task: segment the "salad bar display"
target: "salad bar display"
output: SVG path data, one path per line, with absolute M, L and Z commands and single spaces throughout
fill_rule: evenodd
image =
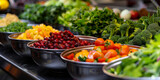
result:
M 131 10 L 114 8 L 112 9 L 108 7 L 102 8 L 93 6 L 88 0 L 47 0 L 49 1 L 44 1 L 33 4 L 26 4 L 23 12 L 16 15 L 8 13 L 2 16 L 0 20 L 0 62 L 0 67 L 15 78 L 20 80 L 25 78 L 27 80 L 138 80 L 142 79 L 147 80 L 158 80 L 160 76 L 160 52 L 159 48 L 160 44 L 160 11 L 159 7 L 155 13 L 151 13 L 143 8 L 139 10 Z M 32 21 L 37 24 L 30 23 Z

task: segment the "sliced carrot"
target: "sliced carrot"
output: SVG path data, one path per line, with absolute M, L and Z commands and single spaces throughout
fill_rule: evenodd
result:
M 68 59 L 72 60 L 74 57 L 74 53 L 71 53 L 71 54 L 67 56 L 67 60 Z
M 94 59 L 86 59 L 86 62 L 94 62 Z
M 99 57 L 98 62 L 105 62 L 106 58 L 100 58 Z

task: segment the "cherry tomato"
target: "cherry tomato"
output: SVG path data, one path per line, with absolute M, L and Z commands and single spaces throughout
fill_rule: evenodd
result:
M 95 59 L 99 57 L 104 57 L 104 54 L 98 51 L 90 51 L 88 57 L 90 59 Z
M 109 49 L 105 55 L 104 58 L 109 58 L 117 56 L 117 52 L 115 50 L 111 49 Z
M 132 49 L 128 52 L 131 53 L 136 52 L 138 50 L 136 49 Z
M 104 50 L 104 46 L 95 46 L 93 49 L 95 50 L 99 47 L 101 48 L 101 52 L 102 51 Z
M 120 55 L 128 55 L 129 53 L 129 47 L 127 45 L 123 45 L 120 50 Z
M 106 58 L 100 58 L 99 57 L 98 62 L 105 62 Z
M 71 54 L 67 56 L 67 60 L 68 59 L 72 60 L 74 57 L 74 53 L 71 53 Z
M 101 52 L 105 55 L 108 51 L 109 50 L 104 50 Z
M 121 44 L 119 43 L 115 43 L 114 46 L 115 51 L 117 48 L 119 50 L 121 48 Z
M 138 19 L 139 15 L 137 11 L 130 10 L 132 11 L 130 11 L 131 15 L 131 19 Z
M 109 49 L 113 49 L 114 47 L 114 42 L 111 40 L 107 39 L 107 41 L 106 39 L 104 43 L 105 43 L 104 47 L 105 45 L 105 50 Z
M 98 46 L 104 46 L 104 39 L 103 38 L 99 38 L 95 41 L 95 45 Z

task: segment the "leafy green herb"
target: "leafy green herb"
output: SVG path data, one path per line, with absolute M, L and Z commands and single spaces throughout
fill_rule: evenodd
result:
M 0 28 L 0 32 L 25 32 L 25 30 L 30 29 L 33 27 L 31 26 L 27 26 L 27 23 L 17 22 L 13 22 L 15 23 L 12 23 L 4 27 Z
M 25 5 L 25 9 L 23 13 L 20 15 L 20 18 L 27 19 L 33 21 L 37 23 L 43 23 L 53 25 L 59 22 L 57 21 L 59 16 L 64 12 L 66 11 L 66 7 L 65 9 L 62 3 L 56 3 L 58 4 L 48 6 L 44 6 L 39 4 L 33 4 Z

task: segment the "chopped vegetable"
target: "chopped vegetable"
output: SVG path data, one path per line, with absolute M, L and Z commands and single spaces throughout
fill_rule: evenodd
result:
M 99 40 L 100 39 L 104 42 L 102 43 L 101 41 L 98 43 L 99 42 L 95 43 L 99 45 L 95 46 L 92 50 L 88 51 L 89 50 L 83 50 L 79 52 L 75 53 L 75 57 L 74 54 L 73 53 L 67 56 L 63 56 L 68 59 L 70 59 L 66 57 L 70 56 L 69 57 L 72 55 L 71 59 L 69 60 L 78 61 L 87 62 L 91 62 L 98 63 L 96 62 L 101 63 L 106 62 L 110 62 L 114 60 L 119 58 L 129 56 L 127 55 L 133 52 L 135 52 L 138 50 L 136 49 L 131 49 L 126 45 L 122 45 L 122 47 L 120 43 L 115 43 L 114 45 L 113 41 L 108 39 L 104 41 L 104 40 L 100 38 L 99 37 L 96 41 L 100 41 Z M 104 46 L 100 45 L 102 44 L 106 44 L 105 43 L 108 42 L 107 44 L 112 44 L 113 47 L 108 48 L 104 48 L 107 46 L 103 45 Z M 110 46 L 112 45 L 108 45 L 108 47 Z M 74 58 L 72 57 L 74 56 Z M 100 44 L 99 43 L 101 43 L 101 44 Z
M 130 19 L 131 18 L 131 14 L 130 11 L 129 11 L 125 9 L 125 10 L 122 11 L 120 15 L 120 17 L 126 20 Z
M 50 32 L 54 32 L 53 33 L 57 32 L 58 34 L 59 31 L 55 29 L 54 30 L 51 26 L 47 26 L 43 24 L 39 24 L 41 25 L 32 26 L 33 28 L 34 29 L 29 29 L 27 30 L 16 38 L 16 39 L 29 40 L 42 40 L 46 37 L 49 37 L 50 36 Z
M 27 23 L 18 22 L 14 22 L 4 27 L 0 28 L 0 32 L 25 32 L 25 30 L 33 28 L 31 26 L 27 26 Z

